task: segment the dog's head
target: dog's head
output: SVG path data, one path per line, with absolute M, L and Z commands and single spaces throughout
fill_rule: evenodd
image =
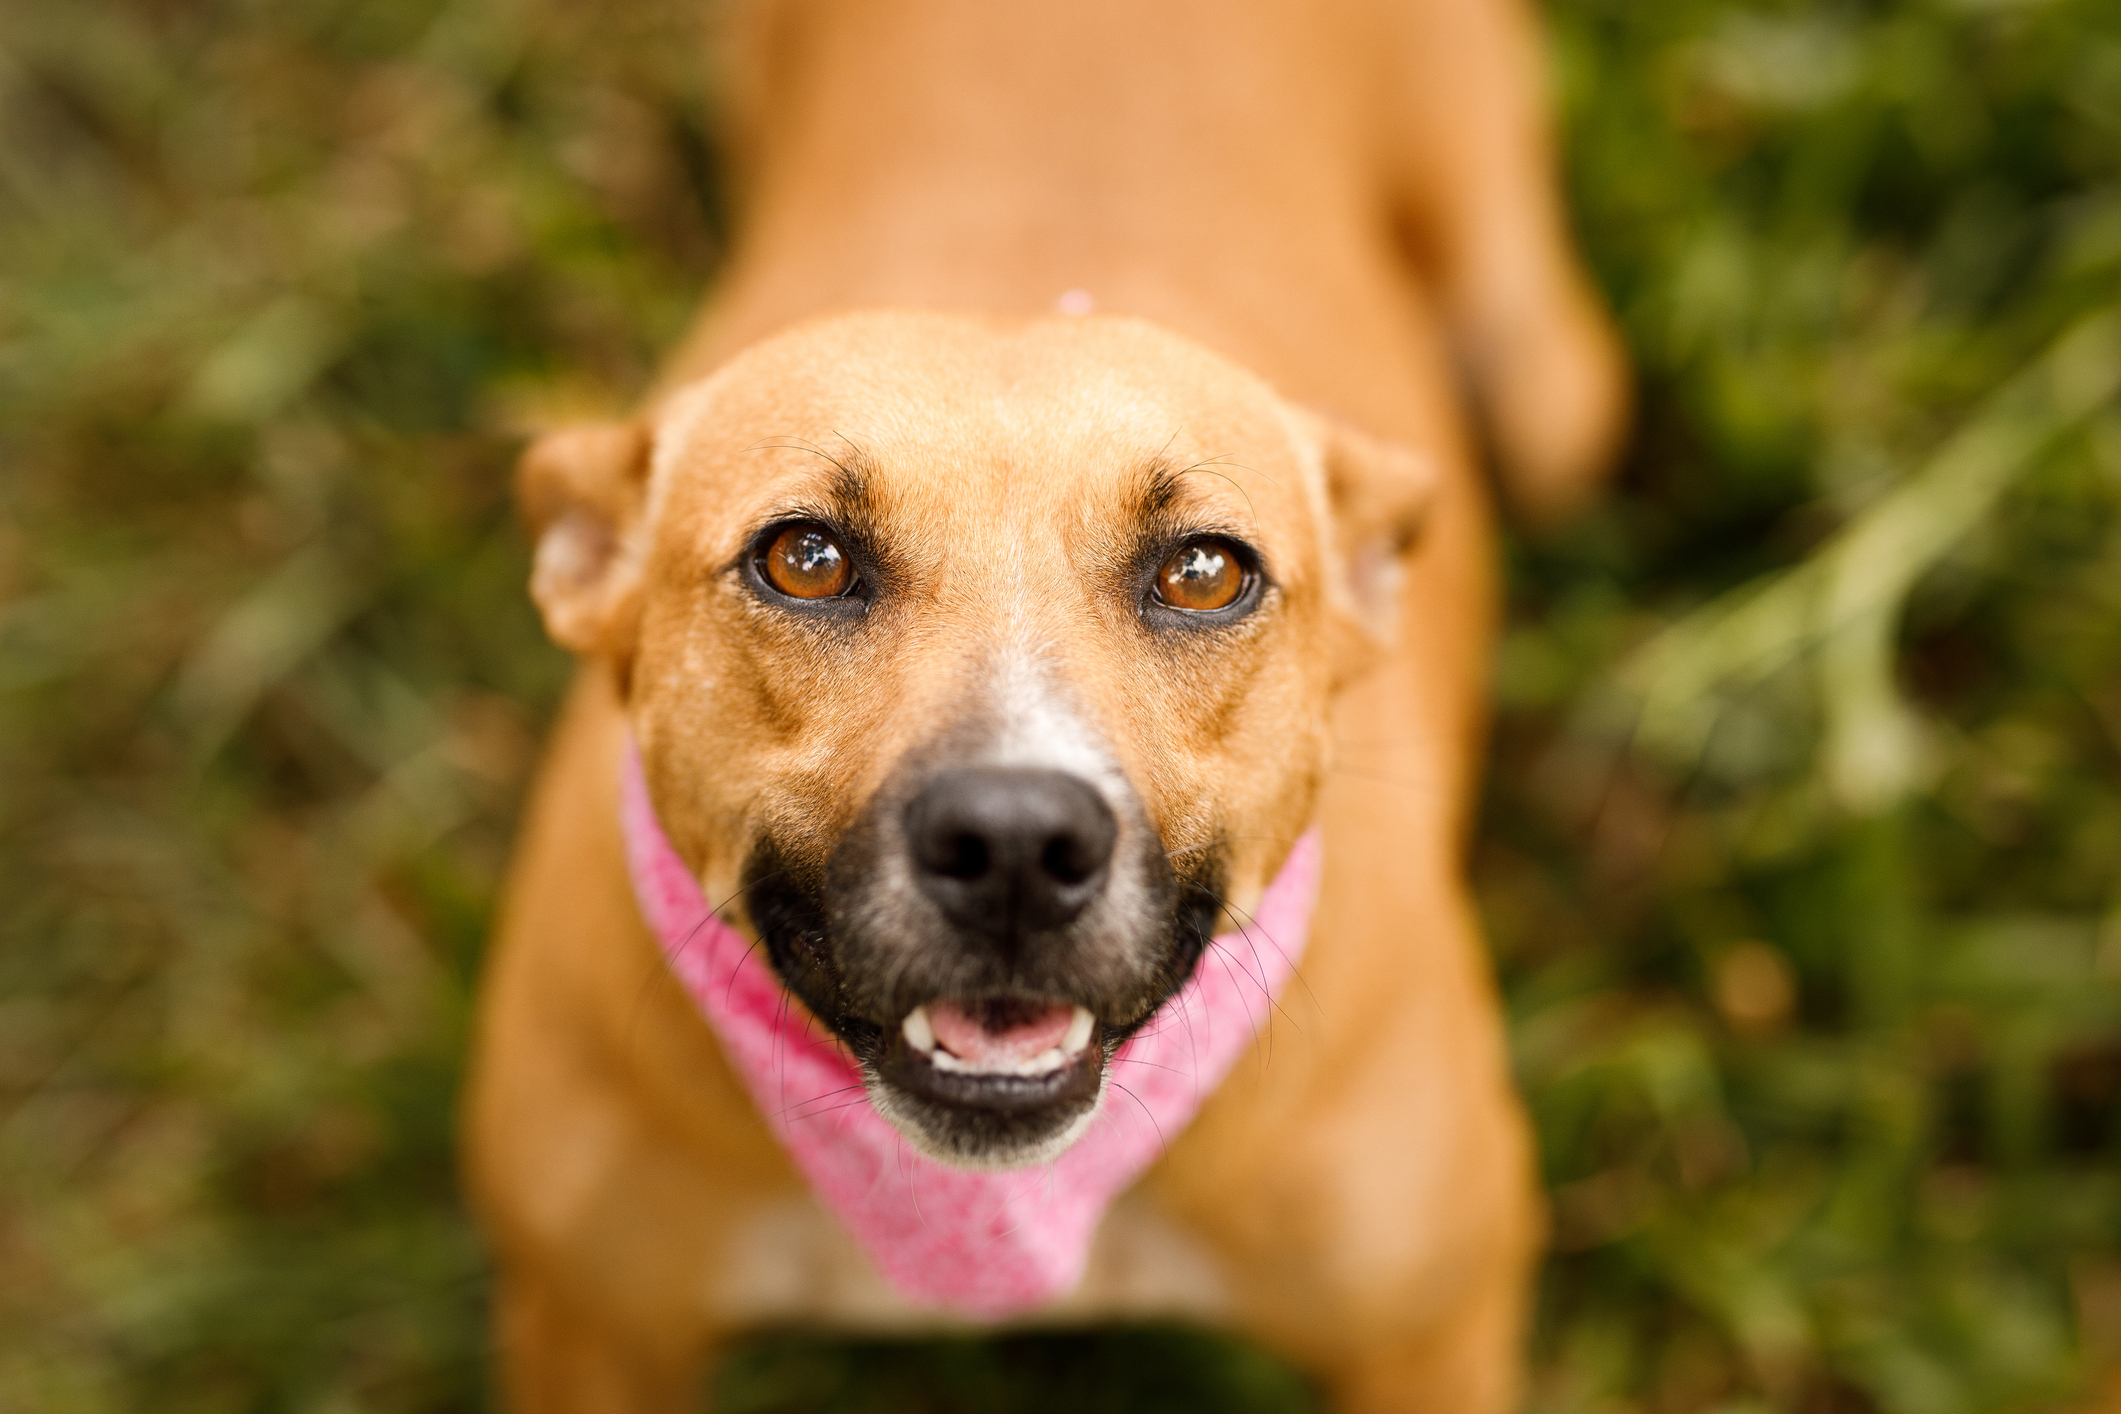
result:
M 1021 1166 L 1062 1150 L 1095 1112 L 1109 1054 L 1187 980 L 1225 910 L 1248 909 L 1316 810 L 1334 686 L 1378 646 L 1396 558 L 1410 543 L 1429 489 L 1424 463 L 1287 405 L 1254 377 L 1156 328 L 1124 319 L 1059 319 L 1009 327 L 929 315 L 872 314 L 809 325 L 756 347 L 663 406 L 652 427 L 591 427 L 546 438 L 525 457 L 520 493 L 539 541 L 533 590 L 555 639 L 608 663 L 620 682 L 653 796 L 671 841 L 733 922 L 754 931 L 788 989 L 861 1060 L 875 1104 L 920 1150 L 963 1167 Z

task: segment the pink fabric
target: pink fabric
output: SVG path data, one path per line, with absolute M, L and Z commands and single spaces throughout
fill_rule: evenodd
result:
M 1319 878 L 1320 846 L 1316 829 L 1302 837 L 1261 899 L 1253 927 L 1216 938 L 1190 982 L 1114 1055 L 1106 1096 L 1089 1128 L 1059 1159 L 1041 1168 L 979 1172 L 955 1169 L 921 1155 L 868 1103 L 858 1068 L 839 1041 L 798 1011 L 759 951 L 711 913 L 698 884 L 659 825 L 634 748 L 628 743 L 623 766 L 621 811 L 629 867 L 641 911 L 661 943 L 668 965 L 702 1010 L 766 1119 L 825 1205 L 839 1217 L 890 1284 L 909 1301 L 983 1319 L 1028 1311 L 1072 1289 L 1082 1276 L 1093 1237 L 1108 1203 L 1140 1176 L 1249 1046 L 1305 946 Z

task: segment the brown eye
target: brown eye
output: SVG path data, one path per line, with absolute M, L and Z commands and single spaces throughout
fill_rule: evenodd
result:
M 1163 603 L 1178 609 L 1201 612 L 1226 608 L 1238 598 L 1245 585 L 1245 573 L 1233 547 L 1225 540 L 1204 538 L 1186 543 L 1159 568 L 1155 591 Z
M 765 550 L 760 570 L 773 588 L 793 598 L 812 600 L 831 598 L 845 593 L 853 582 L 853 572 L 846 555 L 836 540 L 816 525 L 794 525 L 780 532 Z

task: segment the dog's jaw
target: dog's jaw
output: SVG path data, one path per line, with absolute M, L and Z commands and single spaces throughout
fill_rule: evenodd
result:
M 903 1085 L 892 1082 L 883 1066 L 863 1064 L 872 1105 L 924 1156 L 955 1167 L 971 1170 L 1027 1169 L 1052 1162 L 1076 1142 L 1094 1121 L 1104 1096 L 1109 1058 L 1105 1045 L 1092 1047 L 1098 1062 L 1084 1095 L 1073 1092 L 1037 1109 L 1019 1126 L 997 1119 L 986 1109 L 952 1124 L 938 1117 L 944 1102 L 916 1095 Z M 970 1112 L 972 1106 L 954 1106 Z
M 1068 1148 L 1094 1118 L 1103 1096 L 1110 1056 L 1100 1027 L 1085 1006 L 1053 1007 L 1069 1014 L 1068 1033 L 1042 1052 L 1011 1064 L 1005 1057 L 983 1056 L 969 1063 L 936 1038 L 925 1005 L 912 1010 L 895 1034 L 887 1035 L 874 1060 L 863 1067 L 874 1105 L 919 1151 L 942 1162 L 973 1169 L 1026 1167 L 1050 1161 Z

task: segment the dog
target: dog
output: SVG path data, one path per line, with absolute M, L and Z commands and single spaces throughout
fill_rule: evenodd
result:
M 764 1323 L 887 1331 L 1174 1316 L 1236 1329 L 1312 1369 L 1341 1409 L 1508 1410 L 1542 1211 L 1460 855 L 1481 748 L 1485 662 L 1497 610 L 1491 515 L 1459 389 L 1470 387 L 1516 503 L 1541 517 L 1589 495 L 1623 422 L 1624 382 L 1612 337 L 1570 254 L 1554 188 L 1530 19 L 1510 0 L 1074 0 L 774 0 L 743 11 L 728 52 L 742 225 L 716 292 L 637 417 L 551 433 L 525 453 L 518 494 L 537 546 L 532 591 L 552 636 L 582 662 L 532 792 L 481 995 L 465 1122 L 468 1186 L 498 1259 L 497 1348 L 512 1408 L 577 1411 L 686 1408 L 717 1345 Z

